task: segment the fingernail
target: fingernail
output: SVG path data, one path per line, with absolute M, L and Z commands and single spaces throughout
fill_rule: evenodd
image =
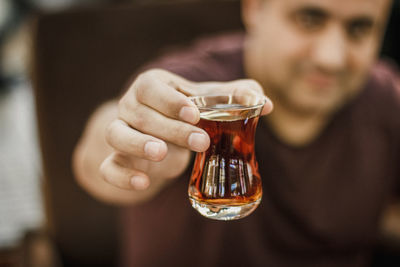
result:
M 160 150 L 161 146 L 162 145 L 158 142 L 150 141 L 147 141 L 144 147 L 144 151 L 146 155 L 147 156 L 151 158 L 157 158 L 159 155 Z
M 194 124 L 197 123 L 198 117 L 198 113 L 197 109 L 193 107 L 185 106 L 186 107 L 182 107 L 179 113 L 179 117 L 184 121 Z
M 201 152 L 206 150 L 208 148 L 209 144 L 209 139 L 205 134 L 199 133 L 191 133 L 188 139 L 188 143 L 192 151 Z
M 135 189 L 140 190 L 144 190 L 148 188 L 150 183 L 148 179 L 142 176 L 133 176 L 131 179 L 131 184 Z

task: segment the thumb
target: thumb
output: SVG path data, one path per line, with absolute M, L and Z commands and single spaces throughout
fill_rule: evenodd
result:
M 266 101 L 261 112 L 261 116 L 267 115 L 268 114 L 272 112 L 273 108 L 273 103 L 266 95 L 265 97 Z

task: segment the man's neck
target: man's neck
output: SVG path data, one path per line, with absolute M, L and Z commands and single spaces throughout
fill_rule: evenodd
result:
M 290 145 L 298 147 L 306 145 L 310 143 L 316 139 L 324 128 L 329 120 L 329 115 L 314 114 L 310 114 L 306 115 L 305 114 L 299 115 L 291 110 L 286 109 L 275 102 L 274 105 L 274 111 L 270 114 L 264 118 L 281 141 Z

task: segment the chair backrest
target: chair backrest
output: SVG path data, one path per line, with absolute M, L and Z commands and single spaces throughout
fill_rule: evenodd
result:
M 65 11 L 58 13 L 39 15 L 35 23 L 32 79 L 36 98 L 40 140 L 44 169 L 45 195 L 50 232 L 57 246 L 65 266 L 110 266 L 114 264 L 118 254 L 117 208 L 100 203 L 94 200 L 75 183 L 71 169 L 71 154 L 76 143 L 91 112 L 102 102 L 118 95 L 131 74 L 141 65 L 155 56 L 160 49 L 173 44 L 184 44 L 201 35 L 242 28 L 239 1 L 220 1 L 189 1 L 181 3 L 118 6 Z

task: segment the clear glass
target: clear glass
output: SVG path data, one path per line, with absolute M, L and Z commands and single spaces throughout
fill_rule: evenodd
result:
M 200 110 L 200 120 L 197 126 L 203 129 L 209 134 L 211 142 L 207 152 L 197 153 L 189 184 L 188 193 L 192 207 L 205 217 L 218 220 L 233 220 L 243 218 L 255 210 L 261 201 L 262 193 L 262 186 L 254 151 L 254 140 L 257 123 L 265 101 L 265 97 L 253 95 L 219 95 L 197 96 L 190 98 Z

